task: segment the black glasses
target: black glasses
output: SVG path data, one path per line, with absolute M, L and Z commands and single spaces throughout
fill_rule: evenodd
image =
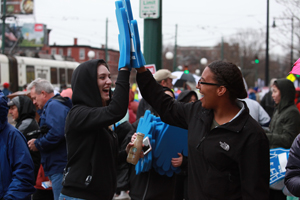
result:
M 221 86 L 220 84 L 212 83 L 204 82 L 200 80 L 198 82 L 198 87 L 201 85 L 199 84 L 208 85 Z

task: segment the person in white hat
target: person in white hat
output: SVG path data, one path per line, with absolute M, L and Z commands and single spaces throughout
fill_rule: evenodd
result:
M 166 69 L 161 69 L 157 71 L 154 75 L 155 80 L 161 85 L 165 87 L 169 87 L 167 88 L 171 89 L 173 88 L 172 79 L 178 78 L 176 76 L 172 75 L 171 71 L 170 71 Z

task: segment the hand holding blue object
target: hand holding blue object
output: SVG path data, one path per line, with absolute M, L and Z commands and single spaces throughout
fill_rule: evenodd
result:
M 139 162 L 136 166 L 136 174 L 143 172 L 149 171 L 152 167 L 161 175 L 166 175 L 170 177 L 175 173 L 179 173 L 181 171 L 180 167 L 173 167 L 171 163 L 171 158 L 177 157 L 177 153 L 180 152 L 187 157 L 187 130 L 172 126 L 161 122 L 160 118 L 150 114 L 150 111 L 146 111 L 144 117 L 140 119 L 139 126 L 138 124 L 137 132 L 141 132 L 145 134 L 145 137 L 149 137 L 150 141 L 151 141 L 152 151 L 147 154 L 144 158 L 139 160 Z
M 187 156 L 187 130 L 172 126 L 168 125 L 168 127 L 163 134 L 160 140 L 161 141 L 157 141 L 156 148 L 154 154 L 154 156 L 158 158 L 157 161 L 157 165 L 162 167 L 164 171 L 168 171 L 171 167 L 171 159 L 175 157 L 178 157 L 178 152 L 183 152 L 183 156 Z
M 116 1 L 116 13 L 118 24 L 120 34 L 119 37 L 120 54 L 119 69 L 123 67 L 125 64 L 127 67 L 134 68 L 139 68 L 145 65 L 146 64 L 140 47 L 140 39 L 138 30 L 137 21 L 133 20 L 133 16 L 131 7 L 130 0 L 123 0 L 121 1 Z M 128 66 L 128 60 L 130 60 L 130 66 Z M 122 11 L 124 9 L 125 13 Z
M 152 135 L 153 134 L 151 134 L 154 130 L 156 122 L 152 123 L 153 115 L 151 115 L 149 110 L 147 110 L 144 115 L 144 116 L 140 118 L 139 124 L 137 128 L 137 132 L 143 133 L 145 136 L 143 137 L 149 137 L 151 143 Z M 136 170 L 136 174 L 138 174 L 145 171 L 145 170 L 150 167 L 146 165 L 152 165 L 152 157 L 149 156 L 153 154 L 152 153 L 147 155 L 142 159 L 140 159 L 135 168 Z
M 129 67 L 127 68 L 131 69 L 130 60 L 130 40 L 126 39 L 129 38 L 130 38 L 129 29 L 127 21 L 127 17 L 126 12 L 124 7 L 123 9 L 123 5 L 121 1 L 117 1 L 115 2 L 116 10 L 116 14 L 118 25 L 119 30 L 120 34 L 118 36 L 119 45 L 120 53 L 119 64 L 118 68 L 119 70 L 124 67 Z

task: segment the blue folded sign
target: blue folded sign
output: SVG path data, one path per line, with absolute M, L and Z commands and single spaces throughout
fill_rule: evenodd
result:
M 152 148 L 152 151 L 147 154 L 147 155 L 140 159 L 135 168 L 136 170 L 136 174 L 140 174 L 142 172 L 147 172 L 153 167 L 155 171 L 162 175 L 166 175 L 170 177 L 175 173 L 180 173 L 180 167 L 173 167 L 171 163 L 171 158 L 178 158 L 178 153 L 182 153 L 184 156 L 188 156 L 187 138 L 187 130 L 169 125 L 162 122 L 160 118 L 152 115 L 148 109 L 145 113 L 144 117 L 140 118 L 138 126 L 137 131 L 145 134 L 145 137 L 149 137 Z

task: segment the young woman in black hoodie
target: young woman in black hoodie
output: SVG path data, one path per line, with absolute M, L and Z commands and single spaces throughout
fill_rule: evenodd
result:
M 118 153 L 117 137 L 115 133 L 111 131 L 111 126 L 123 118 L 127 112 L 129 95 L 129 79 L 130 71 L 125 67 L 120 69 L 113 97 L 110 97 L 111 92 L 110 88 L 112 83 L 108 66 L 104 60 L 97 59 L 84 62 L 78 66 L 73 73 L 71 82 L 73 93 L 72 100 L 73 106 L 68 115 L 65 129 L 68 154 L 68 162 L 65 171 L 63 181 L 63 188 L 59 199 L 68 199 L 69 197 L 93 200 L 112 200 L 116 187 L 116 175 L 117 159 L 125 160 L 127 155 L 125 151 Z M 131 146 L 127 146 L 127 150 Z

